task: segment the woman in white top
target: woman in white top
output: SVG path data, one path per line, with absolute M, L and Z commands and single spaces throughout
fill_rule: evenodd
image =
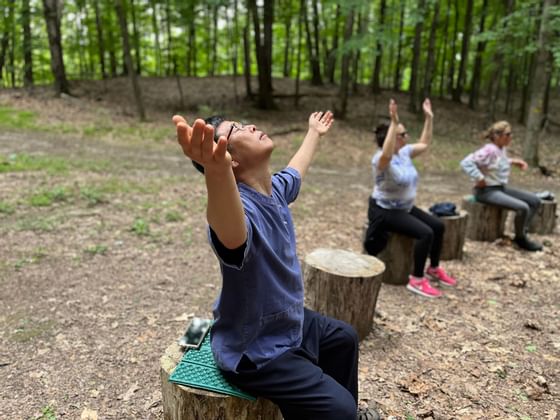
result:
M 520 248 L 530 251 L 538 251 L 542 249 L 542 245 L 527 238 L 528 227 L 540 204 L 540 199 L 533 193 L 509 187 L 508 183 L 510 171 L 512 165 L 518 166 L 521 170 L 526 170 L 528 166 L 524 160 L 516 158 L 509 158 L 507 154 L 507 148 L 510 144 L 512 139 L 511 125 L 506 121 L 500 121 L 495 123 L 486 131 L 484 137 L 490 141 L 481 148 L 463 159 L 461 166 L 474 182 L 474 195 L 477 201 L 510 209 L 516 211 L 515 222 L 515 236 L 514 241 Z
M 444 226 L 439 219 L 425 212 L 414 205 L 418 174 L 411 159 L 428 149 L 432 136 L 433 114 L 430 101 L 426 99 L 423 104 L 425 119 L 424 128 L 418 143 L 407 144 L 408 135 L 404 125 L 399 123 L 396 102 L 391 100 L 389 106 L 391 121 L 390 125 L 382 124 L 376 128 L 376 139 L 380 149 L 374 155 L 372 159 L 375 186 L 369 202 L 368 215 L 369 224 L 364 243 L 365 248 L 369 254 L 376 255 L 385 247 L 388 232 L 394 232 L 415 238 L 414 259 L 414 267 L 407 286 L 409 290 L 427 297 L 439 297 L 443 293 L 431 284 L 428 277 L 439 281 L 440 285 L 455 286 L 457 281 L 447 274 L 439 265 Z M 430 257 L 430 266 L 424 272 L 428 256 Z

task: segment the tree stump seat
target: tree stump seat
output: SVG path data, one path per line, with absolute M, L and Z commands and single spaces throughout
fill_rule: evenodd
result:
M 385 263 L 385 270 L 382 277 L 383 283 L 395 285 L 407 285 L 409 276 L 412 272 L 414 267 L 414 238 L 390 231 L 388 241 L 386 247 L 376 256 Z
M 541 200 L 541 203 L 537 213 L 534 217 L 529 226 L 529 233 L 545 234 L 549 234 L 553 233 L 556 225 L 557 213 L 557 200 Z
M 375 309 L 379 290 L 381 286 L 381 278 L 385 267 L 384 263 L 372 256 L 360 254 L 345 250 L 320 248 L 315 250 L 306 256 L 304 260 L 304 274 L 307 303 L 310 308 L 324 315 L 339 319 L 348 323 L 356 329 L 360 340 L 366 337 L 372 329 Z
M 463 249 L 466 235 L 469 216 L 468 212 L 464 210 L 460 210 L 458 215 L 438 217 L 444 223 L 445 229 L 440 259 L 443 260 L 451 260 L 456 259 L 461 260 L 463 256 Z
M 212 419 L 235 420 L 282 420 L 282 416 L 278 407 L 269 400 L 259 398 L 255 401 L 195 388 L 188 387 L 169 382 L 169 377 L 183 356 L 183 351 L 178 344 L 173 343 L 166 350 L 160 361 L 160 373 L 162 388 L 162 401 L 165 420 L 207 420 Z
M 468 212 L 466 232 L 466 238 L 477 241 L 487 241 L 492 242 L 504 236 L 505 224 L 507 213 L 507 209 L 497 206 L 487 204 L 476 201 L 475 197 L 471 195 L 463 196 L 461 208 Z

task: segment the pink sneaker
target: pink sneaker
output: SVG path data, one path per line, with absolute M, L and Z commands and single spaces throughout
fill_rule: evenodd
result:
M 409 277 L 409 281 L 407 285 L 407 289 L 413 292 L 421 295 L 426 297 L 433 298 L 439 297 L 443 294 L 441 291 L 431 285 L 429 281 L 426 277 L 419 279 L 411 275 Z
M 434 268 L 430 267 L 426 270 L 426 274 L 434 280 L 438 280 L 442 285 L 447 286 L 452 286 L 450 287 L 456 286 L 457 282 L 454 278 L 448 275 L 443 268 L 439 267 Z

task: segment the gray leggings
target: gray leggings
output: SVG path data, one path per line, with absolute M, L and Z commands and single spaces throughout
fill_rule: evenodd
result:
M 540 198 L 534 194 L 529 192 L 512 188 L 505 186 L 493 186 L 482 188 L 474 188 L 474 194 L 477 200 L 481 202 L 507 208 L 516 212 L 515 221 L 515 237 L 523 237 L 527 232 L 529 224 L 536 212 L 540 204 Z

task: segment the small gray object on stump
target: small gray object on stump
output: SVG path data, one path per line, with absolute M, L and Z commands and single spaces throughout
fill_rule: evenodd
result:
M 472 195 L 463 196 L 462 204 L 462 208 L 468 212 L 469 216 L 467 222 L 467 230 L 466 235 L 468 239 L 479 241 L 487 241 L 492 242 L 504 236 L 505 223 L 507 214 L 507 209 L 497 206 L 487 204 L 476 201 Z
M 553 233 L 556 225 L 556 220 L 557 202 L 554 200 L 541 200 L 541 203 L 539 207 L 537 212 L 533 218 L 529 226 L 529 233 L 545 234 Z
M 184 386 L 169 382 L 168 378 L 183 356 L 183 352 L 178 344 L 174 343 L 167 348 L 165 353 L 160 360 L 160 374 L 162 386 L 162 401 L 165 420 L 204 420 L 213 419 L 236 420 L 282 420 L 282 416 L 279 408 L 269 400 L 259 398 L 255 401 Z
M 456 259 L 461 260 L 463 256 L 463 248 L 465 240 L 469 214 L 464 210 L 460 210 L 458 215 L 438 217 L 445 224 L 445 232 L 444 232 L 442 248 L 440 258 L 442 260 L 451 260 Z
M 306 294 L 310 308 L 322 314 L 347 322 L 355 328 L 361 341 L 372 330 L 374 313 L 379 290 L 381 285 L 381 276 L 385 268 L 384 264 L 375 257 L 338 249 L 316 249 L 305 257 L 304 264 L 304 275 L 306 286 Z
M 385 249 L 378 254 L 378 258 L 385 263 L 385 271 L 382 278 L 383 283 L 395 285 L 406 285 L 410 274 L 412 273 L 414 265 L 414 246 L 415 238 L 392 232 L 391 232 Z

